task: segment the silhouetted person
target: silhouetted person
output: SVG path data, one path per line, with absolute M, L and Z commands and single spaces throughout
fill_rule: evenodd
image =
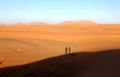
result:
M 71 52 L 71 47 L 68 47 L 69 55 Z
M 67 46 L 65 49 L 65 54 L 67 54 Z

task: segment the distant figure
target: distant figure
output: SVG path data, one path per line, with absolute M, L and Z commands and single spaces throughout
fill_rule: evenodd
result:
M 66 47 L 65 50 L 65 54 L 71 54 L 71 47 Z
M 67 54 L 67 46 L 65 49 L 65 54 Z
M 71 47 L 68 47 L 69 53 L 70 55 L 71 51 Z

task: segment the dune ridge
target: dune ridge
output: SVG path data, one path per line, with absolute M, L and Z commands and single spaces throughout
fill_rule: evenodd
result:
M 114 49 L 110 50 L 106 50 L 97 52 L 89 52 L 73 53 L 69 55 L 64 55 L 56 57 L 54 57 L 39 61 L 24 65 L 20 66 L 16 66 L 3 68 L 0 69 L 0 77 L 102 77 L 119 77 L 120 75 L 120 70 L 119 72 L 120 66 L 120 50 L 118 49 Z

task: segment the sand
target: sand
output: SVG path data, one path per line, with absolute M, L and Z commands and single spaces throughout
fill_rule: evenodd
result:
M 11 67 L 3 68 L 0 69 L 0 77 L 120 77 L 120 59 L 120 50 L 115 49 L 113 50 L 108 50 L 93 52 L 84 52 L 74 53 L 66 55 L 63 55 L 55 57 L 49 58 L 42 60 L 38 61 L 23 65 L 19 66 L 15 66 Z
M 98 24 L 89 22 L 85 23 L 87 21 L 82 21 L 81 23 L 79 22 L 68 22 L 60 24 L 54 24 L 54 25 L 43 23 L 42 24 L 37 22 L 38 23 L 22 24 L 14 24 L 6 26 L 0 26 L 0 63 L 0 68 L 5 67 L 11 66 L 20 65 L 33 62 L 36 61 L 45 59 L 51 57 L 65 54 L 64 49 L 67 46 L 71 46 L 72 50 L 72 52 L 85 52 L 83 51 L 91 52 L 95 52 L 100 50 L 109 49 L 119 49 L 120 47 L 120 40 L 119 42 L 120 36 L 120 25 L 118 24 Z

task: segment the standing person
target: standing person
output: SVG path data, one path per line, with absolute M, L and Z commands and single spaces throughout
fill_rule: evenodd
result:
M 67 46 L 65 49 L 65 54 L 67 54 Z
M 69 51 L 69 55 L 71 52 L 71 47 L 68 47 Z

